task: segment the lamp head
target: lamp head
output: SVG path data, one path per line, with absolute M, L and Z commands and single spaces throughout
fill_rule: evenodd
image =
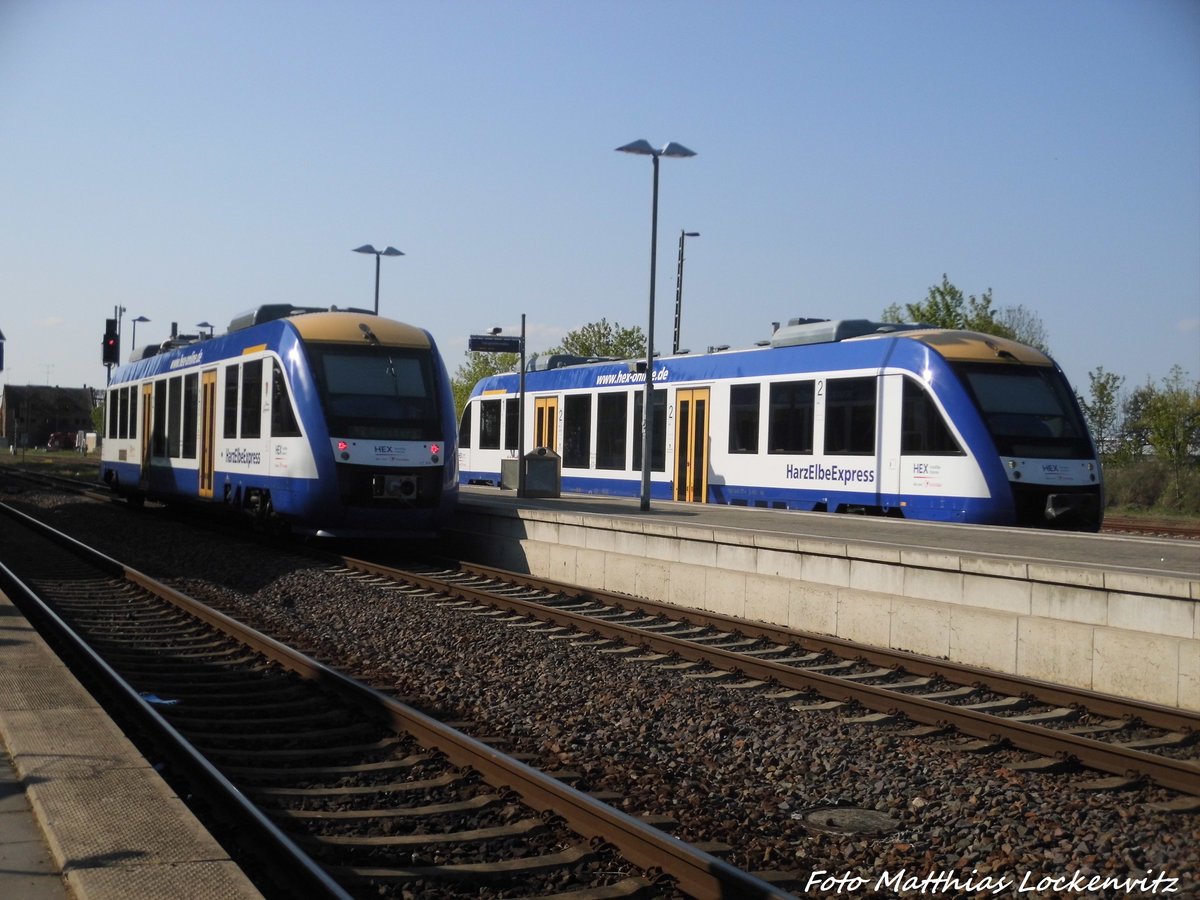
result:
M 661 151 L 661 155 L 669 157 L 678 157 L 683 158 L 695 156 L 697 154 L 682 145 L 672 141 L 667 144 Z

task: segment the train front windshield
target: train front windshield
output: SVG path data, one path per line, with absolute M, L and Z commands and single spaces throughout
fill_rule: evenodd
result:
M 984 420 L 1001 456 L 1043 459 L 1091 459 L 1094 455 L 1086 426 L 1065 380 L 1051 367 L 1013 367 L 1005 365 L 963 365 L 955 366 L 979 404 Z
M 308 348 L 331 436 L 367 439 L 439 441 L 443 438 L 435 387 L 434 367 L 431 352 L 426 350 L 372 346 L 355 347 L 309 344 Z

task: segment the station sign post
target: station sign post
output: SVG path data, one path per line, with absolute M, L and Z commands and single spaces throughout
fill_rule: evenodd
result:
M 517 497 L 524 498 L 526 493 L 525 486 L 526 469 L 525 452 L 525 380 L 526 358 L 525 349 L 526 327 L 526 314 L 521 314 L 521 333 L 519 337 L 499 334 L 499 329 L 488 335 L 470 335 L 467 349 L 476 352 L 495 352 L 520 353 L 519 369 L 518 434 L 517 450 L 518 458 L 518 482 Z

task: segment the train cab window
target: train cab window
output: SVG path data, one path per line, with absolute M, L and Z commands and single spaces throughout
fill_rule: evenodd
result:
M 183 381 L 183 411 L 181 456 L 187 459 L 195 459 L 197 450 L 197 439 L 199 388 L 199 373 L 191 373 L 184 376 Z
M 278 360 L 272 359 L 271 399 L 271 436 L 276 437 L 299 437 L 301 433 L 282 368 Z
M 181 431 L 182 377 L 176 376 L 168 380 L 167 445 L 167 455 L 173 458 L 181 457 Z
M 472 416 L 473 404 L 469 402 L 464 407 L 460 423 L 458 438 L 460 447 L 469 448 L 473 446 L 471 442 Z
M 307 347 L 330 434 L 353 438 L 375 440 L 444 440 L 445 434 L 437 401 L 440 380 L 430 350 L 376 345 L 353 346 L 312 342 Z
M 775 382 L 770 385 L 769 440 L 768 452 L 772 454 L 812 454 L 814 430 L 814 382 L 810 380 L 798 382 Z
M 732 385 L 730 389 L 729 420 L 729 452 L 739 454 L 758 454 L 761 386 L 756 384 L 748 384 Z
M 261 359 L 243 364 L 240 424 L 240 437 L 245 438 L 258 438 L 262 436 L 262 385 L 263 365 Z
M 654 390 L 652 396 L 653 410 L 651 420 L 652 431 L 651 440 L 651 471 L 665 472 L 666 425 L 667 401 L 665 390 Z M 636 471 L 640 471 L 642 466 L 642 413 L 644 402 L 644 391 L 639 391 L 634 394 L 633 455 L 632 467 Z
M 1017 368 L 993 364 L 961 364 L 955 366 L 977 402 L 985 423 L 1001 456 L 1028 457 L 1046 459 L 1090 459 L 1094 455 L 1088 432 L 1069 385 L 1058 371 L 1049 367 L 1026 366 Z
M 224 439 L 237 439 L 238 411 L 238 401 L 240 377 L 240 365 L 234 364 L 225 367 L 224 415 L 223 434 Z
M 165 457 L 167 453 L 167 384 L 165 380 L 159 380 L 154 383 L 153 390 L 153 426 L 151 446 L 151 456 L 156 457 Z
M 506 399 L 505 404 L 504 445 L 505 450 L 514 450 L 518 449 L 519 413 L 519 401 L 515 399 Z
M 946 424 L 942 415 L 932 398 L 920 383 L 914 379 L 905 377 L 903 386 L 901 428 L 901 453 L 909 455 L 962 455 L 962 449 Z
M 499 449 L 500 445 L 501 413 L 501 401 L 498 399 L 481 401 L 480 408 L 479 449 Z
M 591 450 L 591 395 L 569 395 L 564 398 L 564 420 L 562 434 L 562 458 L 564 467 L 589 468 L 589 457 Z
M 603 393 L 597 397 L 597 430 L 596 465 L 598 469 L 622 470 L 626 468 L 626 444 L 628 409 L 628 393 L 622 391 L 617 393 Z
M 871 455 L 875 453 L 876 408 L 877 400 L 877 381 L 875 377 L 859 378 L 829 379 L 826 384 L 825 421 L 825 441 L 824 452 L 828 454 Z

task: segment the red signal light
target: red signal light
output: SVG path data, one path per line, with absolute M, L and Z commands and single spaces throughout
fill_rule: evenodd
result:
M 345 441 L 338 441 L 337 448 L 340 451 L 345 451 L 348 447 L 348 443 Z
M 436 454 L 440 452 L 440 446 L 436 443 L 431 445 L 430 449 L 433 454 Z

